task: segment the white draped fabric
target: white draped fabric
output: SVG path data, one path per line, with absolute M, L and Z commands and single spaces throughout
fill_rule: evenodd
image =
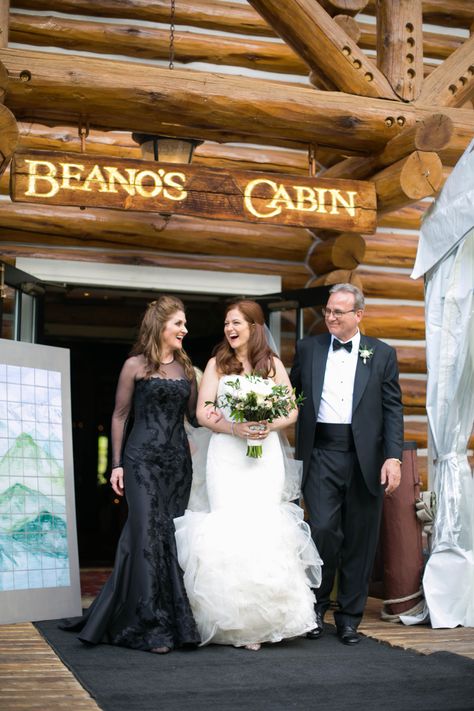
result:
M 436 493 L 438 505 L 433 532 L 432 551 L 424 572 L 423 587 L 431 624 L 436 628 L 451 628 L 459 625 L 474 626 L 474 480 L 467 456 L 467 446 L 474 421 L 474 140 L 462 156 L 423 222 L 417 256 L 412 278 L 425 277 L 426 344 L 428 373 L 427 394 L 427 411 L 429 426 L 429 467 L 430 485 Z

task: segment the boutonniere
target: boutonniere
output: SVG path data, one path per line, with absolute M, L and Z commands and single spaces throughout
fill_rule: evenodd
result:
M 359 348 L 359 356 L 362 358 L 364 366 L 366 364 L 368 360 L 372 357 L 374 350 L 366 345 L 365 344 L 361 344 Z

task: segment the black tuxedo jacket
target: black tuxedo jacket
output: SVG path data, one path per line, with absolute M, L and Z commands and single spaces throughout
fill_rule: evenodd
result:
M 398 374 L 398 367 L 395 350 L 384 342 L 361 334 L 360 343 L 374 352 L 364 365 L 362 357 L 358 358 L 354 383 L 352 413 L 352 428 L 358 461 L 369 491 L 376 495 L 380 492 L 380 473 L 383 462 L 388 458 L 402 459 L 403 449 L 403 412 Z M 329 348 L 331 343 L 331 334 L 306 337 L 297 342 L 295 360 L 289 377 L 297 393 L 303 392 L 305 399 L 300 408 L 297 431 L 297 457 L 303 460 L 303 487 L 308 473 L 321 397 Z

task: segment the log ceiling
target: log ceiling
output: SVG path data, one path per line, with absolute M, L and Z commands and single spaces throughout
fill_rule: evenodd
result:
M 402 385 L 406 414 L 424 414 L 425 380 L 423 285 L 408 278 L 416 255 L 420 223 L 427 208 L 474 134 L 474 0 L 248 0 L 176 0 L 173 72 L 168 68 L 170 0 L 12 0 L 0 4 L 0 238 L 4 259 L 27 256 L 241 272 L 281 275 L 285 289 L 348 281 L 358 284 L 368 297 L 365 332 L 395 341 L 404 378 Z M 192 163 L 231 170 L 308 175 L 308 146 L 315 152 L 316 173 L 323 178 L 374 181 L 378 202 L 378 228 L 376 234 L 342 233 L 135 212 L 10 203 L 8 163 L 15 149 L 81 153 L 80 126 L 87 130 L 86 154 L 139 159 L 141 152 L 130 136 L 133 131 L 201 139 Z M 415 422 L 408 433 L 424 445 L 425 435 L 418 437 Z M 293 357 L 288 345 L 283 343 L 285 358 Z M 316 314 L 313 327 L 321 328 Z

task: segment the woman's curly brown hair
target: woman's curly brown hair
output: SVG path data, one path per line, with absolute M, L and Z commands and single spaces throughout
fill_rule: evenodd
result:
M 177 311 L 185 311 L 184 305 L 180 299 L 173 296 L 163 295 L 149 304 L 141 322 L 137 340 L 131 351 L 131 355 L 143 355 L 146 360 L 145 374 L 148 379 L 155 371 L 160 372 L 162 361 L 161 334 L 166 324 Z M 183 349 L 176 349 L 173 357 L 182 364 L 186 376 L 189 380 L 193 380 L 195 376 L 191 360 Z

